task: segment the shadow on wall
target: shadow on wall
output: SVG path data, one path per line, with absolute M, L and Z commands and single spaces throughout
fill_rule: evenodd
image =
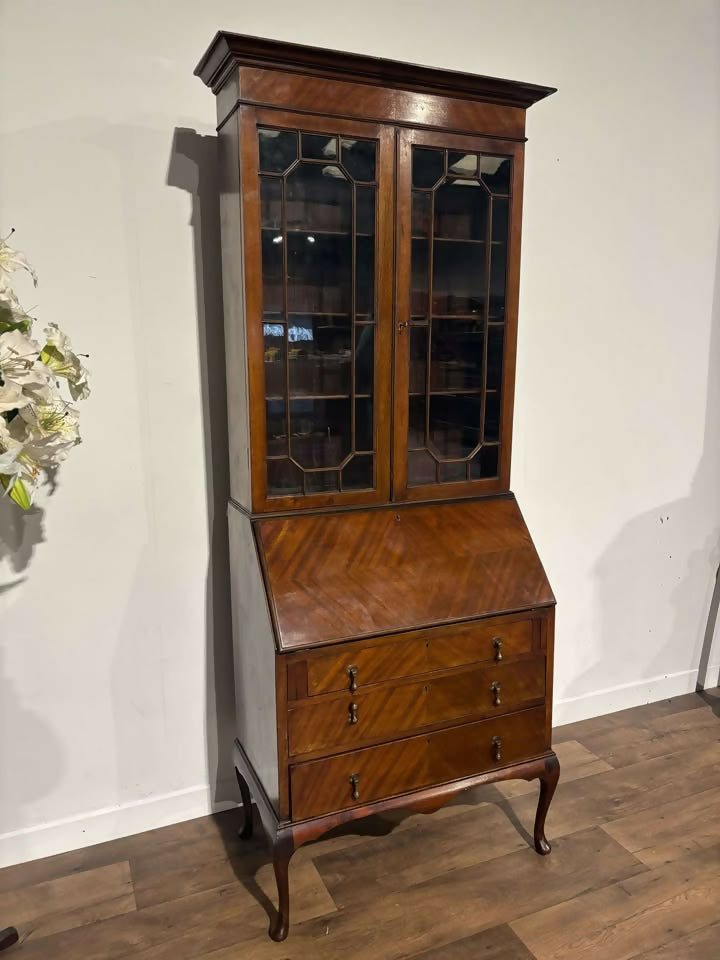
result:
M 200 135 L 193 129 L 175 128 L 167 178 L 168 185 L 187 191 L 192 199 L 191 224 L 193 236 L 203 414 L 208 529 L 210 550 L 206 584 L 206 731 L 209 779 L 214 803 L 238 799 L 232 761 L 232 748 L 234 733 L 234 694 L 231 623 L 228 534 L 226 515 L 229 492 L 229 474 L 221 261 L 217 137 Z
M 16 574 L 24 572 L 30 564 L 36 546 L 45 541 L 44 528 L 44 509 L 34 505 L 27 511 L 22 510 L 6 496 L 0 496 L 0 563 L 6 561 L 11 571 Z M 14 583 L 7 586 L 0 586 L 0 593 L 12 587 Z
M 708 360 L 709 368 L 703 450 L 687 497 L 663 504 L 634 518 L 611 543 L 596 565 L 597 605 L 602 612 L 599 646 L 604 661 L 617 664 L 613 682 L 603 694 L 604 713 L 629 705 L 623 699 L 623 688 L 638 687 L 634 677 L 647 678 L 647 701 L 656 700 L 668 675 L 677 690 L 685 676 L 687 690 L 711 688 L 720 684 L 720 648 L 713 649 L 720 598 L 720 528 L 717 524 L 717 508 L 710 517 L 703 510 L 703 504 L 714 503 L 720 495 L 717 485 L 720 472 L 720 246 L 718 247 Z M 579 699 L 597 688 L 595 663 L 572 685 Z M 654 459 L 659 473 L 674 454 L 672 434 L 663 449 L 647 449 L 646 456 Z M 667 387 L 670 392 L 682 386 L 668 378 Z M 658 585 L 664 590 L 658 604 Z M 678 665 L 668 674 L 666 665 Z

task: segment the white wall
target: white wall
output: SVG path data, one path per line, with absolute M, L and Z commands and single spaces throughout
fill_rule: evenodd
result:
M 566 0 L 458 0 L 447 9 L 436 0 L 278 1 L 249 5 L 233 0 L 126 0 L 122 2 L 6 0 L 0 11 L 0 229 L 17 228 L 17 241 L 39 269 L 41 286 L 25 298 L 42 320 L 57 320 L 91 356 L 94 395 L 82 408 L 84 441 L 61 472 L 57 491 L 22 521 L 2 506 L 0 524 L 0 862 L 17 861 L 202 813 L 210 802 L 232 799 L 227 756 L 232 696 L 228 664 L 222 382 L 218 342 L 217 210 L 212 177 L 214 98 L 191 73 L 215 30 L 221 28 L 555 85 L 561 92 L 530 110 L 513 485 L 559 598 L 556 672 L 557 720 L 595 714 L 694 688 L 720 549 L 720 288 L 717 283 L 720 146 L 719 9 L 714 0 L 606 0 L 601 4 Z

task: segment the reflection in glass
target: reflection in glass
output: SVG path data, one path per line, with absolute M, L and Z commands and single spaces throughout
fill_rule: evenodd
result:
M 333 136 L 318 134 L 301 133 L 301 150 L 303 158 L 337 160 L 337 138 Z
M 478 243 L 485 243 L 487 236 L 487 225 L 490 201 L 487 191 L 475 181 L 458 179 L 445 181 L 435 192 L 434 212 L 435 212 L 434 233 L 435 239 L 460 240 L 474 241 Z M 485 256 L 483 251 L 476 251 L 481 256 Z
M 263 324 L 264 340 L 264 362 L 265 394 L 266 398 L 282 398 L 286 390 L 285 355 L 285 331 L 284 324 Z
M 319 467 L 338 467 L 351 451 L 351 403 L 349 399 L 315 399 L 294 399 L 290 401 L 290 451 L 293 459 L 302 467 L 314 468 Z
M 439 395 L 431 396 L 429 405 L 430 427 L 429 446 L 443 459 L 455 459 L 469 456 L 481 441 L 480 420 L 481 396 L 458 394 L 456 395 Z
M 282 173 L 297 159 L 297 136 L 296 132 L 267 129 L 258 129 L 259 153 L 259 172 Z
M 339 472 L 336 470 L 325 470 L 321 471 L 305 472 L 305 493 L 334 492 L 339 491 Z
M 499 194 L 506 195 L 510 193 L 512 162 L 510 158 L 506 158 L 489 156 L 481 156 L 481 176 L 484 183 L 493 194 Z
M 342 472 L 342 479 L 343 489 L 370 489 L 374 487 L 374 457 L 371 455 L 367 456 L 354 456 Z
M 355 362 L 355 390 L 358 395 L 372 394 L 373 390 L 374 362 L 374 326 L 370 324 L 356 325 L 355 332 L 356 339 Z
M 354 180 L 361 182 L 373 182 L 376 177 L 376 141 L 354 140 L 341 138 L 341 160 L 344 166 Z
M 436 483 L 436 462 L 426 451 L 408 452 L 408 485 L 413 486 L 421 484 L 432 483 Z
M 303 491 L 303 472 L 287 458 L 280 460 L 267 460 L 267 467 L 268 493 L 275 496 L 301 494 Z
M 445 168 L 445 151 L 421 147 L 414 147 L 412 157 L 412 186 L 419 188 L 432 188 L 444 174 Z
M 448 156 L 448 175 L 473 178 L 477 176 L 478 159 L 476 155 L 459 152 L 449 151 Z
M 483 347 L 484 337 L 482 324 L 472 320 L 435 320 L 432 325 L 431 354 L 431 391 L 466 390 L 482 391 L 483 383 Z

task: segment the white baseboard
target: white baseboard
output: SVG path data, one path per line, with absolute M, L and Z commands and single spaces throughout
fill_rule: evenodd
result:
M 0 834 L 0 868 L 85 847 L 191 819 L 236 806 L 234 802 L 213 803 L 209 785 L 200 785 L 128 803 L 120 806 L 101 809 L 76 816 Z
M 0 835 L 0 867 L 53 855 L 188 820 L 235 806 L 232 802 L 214 804 L 208 784 L 197 786 L 36 826 L 25 828 Z M 686 694 L 696 689 L 698 671 L 694 670 L 642 680 L 555 701 L 553 719 L 556 726 Z M 706 676 L 717 677 L 720 672 L 720 663 L 708 668 Z
M 576 697 L 560 698 L 555 700 L 553 710 L 553 725 L 557 726 L 599 716 L 650 703 L 683 695 L 695 691 L 698 680 L 698 670 L 693 670 L 664 675 L 590 692 Z M 705 673 L 707 678 L 717 677 L 720 670 L 720 664 L 709 666 Z

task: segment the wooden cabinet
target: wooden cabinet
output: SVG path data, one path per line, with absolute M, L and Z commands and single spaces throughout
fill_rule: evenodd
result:
M 252 796 L 273 842 L 280 908 L 270 935 L 282 940 L 289 926 L 288 861 L 297 846 L 342 822 L 396 807 L 430 810 L 475 784 L 516 777 L 541 779 L 535 842 L 539 853 L 549 852 L 543 822 L 560 771 L 551 744 L 554 598 L 509 485 L 511 458 L 526 109 L 552 89 L 220 32 L 195 70 L 217 96 L 231 487 L 229 509 L 237 714 L 235 760 L 249 831 Z

